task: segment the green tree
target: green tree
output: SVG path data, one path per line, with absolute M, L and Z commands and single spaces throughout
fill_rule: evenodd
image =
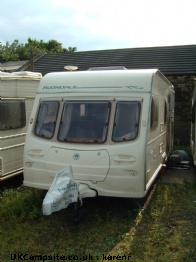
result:
M 73 52 L 77 51 L 77 48 L 75 47 L 71 47 L 69 46 L 67 50 L 66 48 L 67 52 Z
M 47 43 L 42 40 L 39 41 L 35 39 L 28 38 L 27 43 L 23 44 L 20 44 L 18 40 L 13 40 L 15 41 L 11 44 L 10 45 L 7 41 L 5 45 L 0 44 L 0 62 L 12 61 L 25 60 L 29 60 L 32 55 L 35 56 L 41 53 L 47 53 L 52 54 L 57 53 L 74 52 L 78 49 L 76 47 L 72 47 L 64 48 L 61 43 L 55 40 L 49 40 Z
M 14 41 L 10 46 L 9 42 L 5 42 L 7 43 L 4 45 L 1 44 L 0 49 L 0 60 L 3 61 L 10 61 L 19 60 L 19 56 L 17 50 L 19 48 L 19 44 L 18 40 L 14 40 Z

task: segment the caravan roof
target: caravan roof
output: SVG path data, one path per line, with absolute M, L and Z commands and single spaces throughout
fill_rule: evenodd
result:
M 38 73 L 25 71 L 21 71 L 21 72 L 10 73 L 0 72 L 0 97 L 3 98 L 12 98 L 31 97 L 35 98 L 35 95 L 37 88 L 39 82 L 42 77 L 42 74 Z M 37 84 L 34 83 L 36 82 Z
M 121 91 L 130 92 L 150 92 L 153 76 L 154 74 L 158 75 L 170 84 L 170 82 L 156 69 L 148 69 L 144 70 L 114 70 L 96 71 L 83 71 L 67 72 L 49 73 L 43 77 L 38 88 L 38 93 L 44 93 L 75 92 L 80 92 L 78 91 L 87 92 L 104 92 L 104 88 L 107 89 L 107 92 L 123 92 Z
M 34 78 L 40 79 L 42 78 L 42 74 L 40 73 L 27 71 L 23 71 L 10 73 L 0 71 L 0 79 L 3 80 L 16 79 L 29 78 L 36 79 Z

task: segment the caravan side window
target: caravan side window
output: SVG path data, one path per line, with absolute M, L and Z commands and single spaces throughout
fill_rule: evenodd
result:
M 26 119 L 25 104 L 25 100 L 23 99 L 17 99 L 15 100 L 7 99 L 5 100 L 0 100 L 0 130 L 4 130 L 20 128 L 24 127 L 26 124 Z
M 165 126 L 167 122 L 168 112 L 168 105 L 166 100 L 165 99 L 164 108 L 164 124 Z
M 39 110 L 34 131 L 35 135 L 44 138 L 49 139 L 53 137 L 56 124 L 57 117 L 59 106 L 59 102 L 55 101 L 42 101 L 40 104 Z
M 138 102 L 118 102 L 116 106 L 115 120 L 114 123 L 112 139 L 114 142 L 118 142 L 129 141 L 133 140 L 137 137 L 138 133 L 139 125 L 140 107 L 140 103 Z
M 158 97 L 154 96 L 152 97 L 151 108 L 151 130 L 154 129 L 156 129 L 158 126 L 158 114 L 159 114 L 158 110 L 159 106 L 158 101 Z

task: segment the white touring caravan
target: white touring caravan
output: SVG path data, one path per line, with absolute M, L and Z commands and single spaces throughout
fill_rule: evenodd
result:
M 192 104 L 192 114 L 191 131 L 191 149 L 193 158 L 193 162 L 196 167 L 196 85 L 193 93 Z
M 157 70 L 98 70 L 94 67 L 94 70 L 70 72 L 49 73 L 43 77 L 39 85 L 31 116 L 26 138 L 24 154 L 24 185 L 48 190 L 57 172 L 71 165 L 73 172 L 74 180 L 80 183 L 79 188 L 80 197 L 105 196 L 139 198 L 144 197 L 166 160 L 173 146 L 174 100 L 174 89 L 170 82 Z
M 27 126 L 35 97 L 36 91 L 41 78 L 41 73 L 36 73 L 24 71 L 13 73 L 8 73 L 0 72 L 0 181 L 7 179 L 23 172 L 23 154 L 25 138 L 26 134 Z

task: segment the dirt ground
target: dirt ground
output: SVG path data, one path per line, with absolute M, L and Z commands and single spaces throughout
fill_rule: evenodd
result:
M 166 168 L 164 173 L 162 174 L 162 178 L 164 182 L 169 183 L 183 183 L 184 181 L 196 183 L 196 167 L 192 166 L 191 165 L 189 169 L 178 169 Z

